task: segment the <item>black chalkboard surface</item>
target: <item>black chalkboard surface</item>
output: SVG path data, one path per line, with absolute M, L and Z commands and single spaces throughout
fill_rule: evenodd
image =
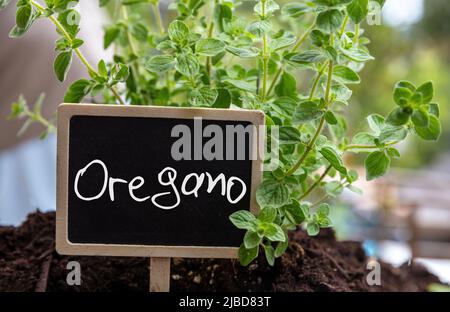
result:
M 242 241 L 244 232 L 235 228 L 227 218 L 235 211 L 255 209 L 254 192 L 260 178 L 261 161 L 253 159 L 258 135 L 254 132 L 244 132 L 244 142 L 234 134 L 230 144 L 230 129 L 251 129 L 255 131 L 263 122 L 263 113 L 256 111 L 245 111 L 148 107 L 128 107 L 93 105 L 67 105 L 60 105 L 58 113 L 58 178 L 57 249 L 66 254 L 122 255 L 131 256 L 189 256 L 230 257 Z M 204 131 L 212 128 L 221 130 L 224 135 L 210 151 L 216 152 L 213 160 L 203 148 L 213 135 Z M 190 135 L 189 145 L 173 145 L 180 142 L 180 127 Z

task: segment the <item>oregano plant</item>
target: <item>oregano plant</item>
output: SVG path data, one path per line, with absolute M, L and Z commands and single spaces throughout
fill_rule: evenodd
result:
M 358 178 L 357 172 L 348 167 L 344 160 L 345 153 L 365 153 L 366 180 L 382 177 L 389 169 L 392 159 L 400 157 L 397 145 L 412 134 L 429 141 L 437 140 L 441 132 L 438 104 L 433 102 L 434 90 L 431 82 L 416 85 L 407 81 L 401 81 L 394 85 L 392 111 L 388 116 L 374 114 L 367 117 L 367 131 L 354 134 L 349 133 L 345 112 L 352 94 L 350 87 L 361 82 L 359 74 L 366 62 L 375 60 L 368 50 L 369 39 L 365 37 L 361 24 L 370 13 L 369 8 L 381 8 L 385 1 L 377 0 L 373 6 L 366 0 L 316 0 L 291 2 L 281 6 L 274 0 L 254 0 L 253 13 L 239 10 L 240 2 L 232 0 L 174 0 L 168 8 L 177 16 L 165 25 L 159 12 L 159 0 L 100 0 L 99 5 L 112 7 L 113 22 L 105 27 L 103 47 L 115 46 L 115 54 L 112 61 L 99 60 L 95 66 L 89 63 L 81 51 L 86 48 L 78 35 L 80 15 L 76 9 L 77 0 L 18 0 L 16 23 L 9 34 L 13 38 L 22 37 L 39 19 L 53 23 L 60 37 L 55 44 L 54 73 L 61 82 L 65 80 L 74 57 L 78 57 L 86 69 L 86 78 L 74 82 L 67 91 L 64 102 L 77 103 L 90 96 L 102 96 L 104 103 L 120 105 L 148 105 L 194 107 L 259 109 L 266 113 L 267 141 L 275 140 L 270 129 L 279 129 L 279 167 L 266 171 L 256 194 L 260 210 L 258 216 L 243 210 L 230 215 L 231 222 L 238 228 L 246 231 L 239 253 L 241 265 L 249 265 L 263 251 L 270 265 L 285 252 L 288 246 L 288 232 L 303 227 L 312 237 L 331 225 L 329 199 L 338 196 L 346 189 L 361 193 L 353 184 Z M 32 110 L 22 97 L 12 107 L 12 118 L 26 118 L 26 125 L 36 121 L 45 127 L 44 135 L 56 129 L 51 120 L 45 120 L 40 113 L 41 98 Z M 0 10 L 10 4 L 11 0 L 0 0 Z M 298 81 L 299 73 L 306 73 L 307 80 Z M 152 15 L 152 20 L 146 20 L 147 9 Z

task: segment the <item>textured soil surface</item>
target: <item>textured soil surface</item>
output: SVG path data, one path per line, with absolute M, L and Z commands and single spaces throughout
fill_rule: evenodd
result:
M 186 291 L 374 291 L 425 291 L 430 283 L 439 283 L 439 279 L 418 264 L 406 265 L 396 268 L 384 263 L 381 264 L 381 286 L 368 286 L 366 282 L 366 264 L 368 260 L 359 242 L 336 242 L 333 231 L 323 231 L 319 237 L 311 238 L 300 231 L 293 234 L 287 253 L 277 260 L 274 267 L 269 267 L 262 256 L 247 268 L 243 268 L 236 261 L 207 259 L 173 259 L 171 267 L 171 290 L 179 292 Z M 149 283 L 149 259 L 143 258 L 84 257 L 60 256 L 54 251 L 54 239 L 55 217 L 54 213 L 37 213 L 31 214 L 20 227 L 0 227 L 0 291 L 147 291 Z M 81 286 L 68 286 L 66 282 L 67 271 L 66 266 L 69 261 L 79 261 L 81 268 Z

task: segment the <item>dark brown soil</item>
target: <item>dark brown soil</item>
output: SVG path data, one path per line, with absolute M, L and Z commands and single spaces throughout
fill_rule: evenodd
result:
M 262 256 L 247 268 L 241 267 L 236 261 L 204 259 L 173 259 L 171 270 L 171 291 L 186 291 L 425 291 L 429 284 L 439 282 L 438 278 L 431 274 L 418 264 L 404 265 L 398 269 L 382 263 L 381 277 L 382 281 L 381 286 L 368 286 L 366 282 L 366 256 L 359 242 L 337 242 L 331 230 L 322 232 L 319 237 L 310 238 L 301 231 L 294 233 L 287 253 L 277 261 L 273 268 L 268 266 Z M 54 250 L 54 213 L 42 213 L 38 212 L 29 216 L 28 220 L 18 228 L 8 227 L 0 227 L 0 291 L 147 291 L 149 281 L 148 258 L 79 257 L 60 256 Z M 70 261 L 80 261 L 82 273 L 81 286 L 68 286 L 66 282 L 67 271 L 66 264 Z

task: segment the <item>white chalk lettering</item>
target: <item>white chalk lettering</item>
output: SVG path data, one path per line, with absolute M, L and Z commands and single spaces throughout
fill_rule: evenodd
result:
M 138 197 L 134 192 L 138 190 L 145 191 L 145 179 L 141 176 L 133 177 L 131 180 L 122 178 L 109 176 L 108 168 L 103 161 L 96 159 L 78 171 L 75 177 L 74 184 L 74 190 L 77 197 L 84 201 L 92 201 L 101 198 L 108 188 L 109 198 L 111 202 L 118 201 L 118 190 L 124 189 L 119 184 L 125 184 L 129 195 L 132 200 L 141 203 L 150 200 L 152 204 L 158 208 L 165 210 L 171 210 L 181 205 L 181 196 L 194 196 L 198 198 L 203 190 L 206 194 L 210 194 L 214 191 L 220 192 L 221 196 L 225 197 L 230 204 L 235 204 L 242 200 L 247 193 L 247 187 L 244 181 L 238 177 L 232 176 L 228 178 L 222 173 L 214 177 L 208 172 L 200 173 L 190 173 L 180 180 L 182 185 L 179 191 L 177 184 L 178 172 L 173 168 L 167 167 L 160 171 L 157 178 L 158 182 L 161 186 L 168 187 L 167 191 L 148 196 Z M 103 184 L 101 190 L 94 196 L 89 197 L 80 193 L 79 188 L 83 176 L 87 170 L 96 170 L 91 168 L 94 164 L 102 166 L 103 174 L 98 176 Z M 83 183 L 93 183 L 91 174 L 89 181 Z

